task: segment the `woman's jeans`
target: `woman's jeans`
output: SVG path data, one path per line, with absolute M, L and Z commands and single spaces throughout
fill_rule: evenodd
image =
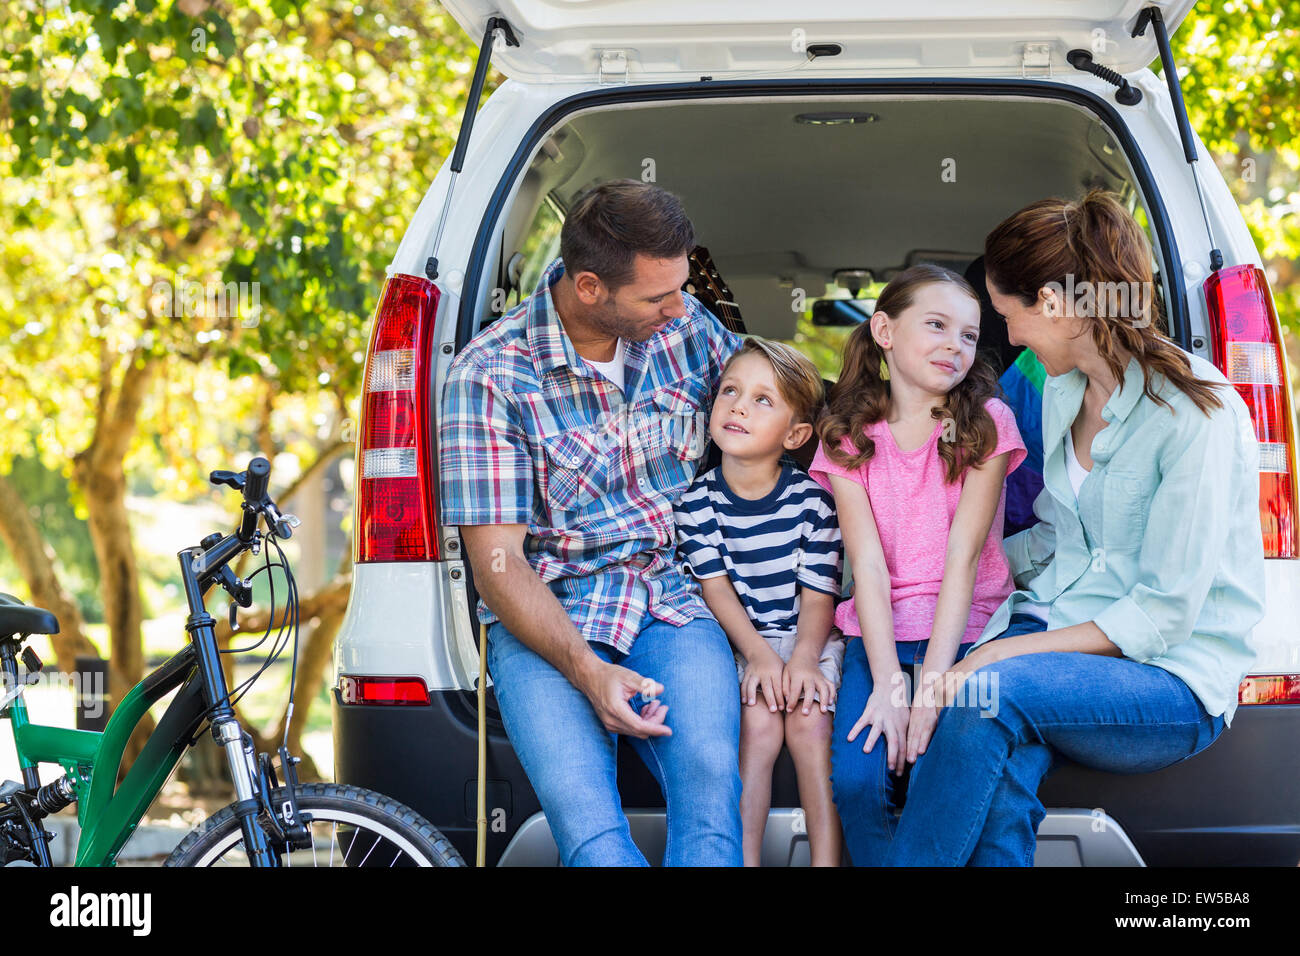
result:
M 1124 658 L 1077 652 L 1045 652 L 1014 657 L 980 668 L 967 680 L 977 682 L 977 692 L 965 694 L 965 704 L 943 709 L 925 756 L 913 769 L 903 813 L 885 860 L 889 866 L 1032 866 L 1038 828 L 1046 813 L 1036 794 L 1041 781 L 1059 758 L 1113 773 L 1140 773 L 1158 770 L 1194 755 L 1212 743 L 1224 727 L 1222 716 L 1210 717 L 1184 681 L 1164 669 Z M 1013 615 L 1012 625 L 999 639 L 1015 632 L 1016 618 L 1028 615 Z
M 628 740 L 658 781 L 666 800 L 667 837 L 663 865 L 742 865 L 739 764 L 738 759 L 740 717 L 734 657 L 724 631 L 712 617 L 695 619 L 680 628 L 649 616 L 627 656 L 606 645 L 588 642 L 599 657 L 661 682 L 671 736 Z M 539 799 L 565 866 L 646 866 L 648 862 L 632 840 L 616 782 L 616 735 L 604 728 L 588 699 L 548 662 L 510 634 L 499 621 L 489 626 L 487 660 L 507 734 Z
M 832 768 L 832 793 L 840 818 L 847 850 L 856 866 L 882 866 L 895 829 L 896 789 L 906 783 L 906 777 L 896 778 L 887 768 L 888 742 L 880 736 L 868 754 L 862 751 L 871 727 L 864 728 L 853 742 L 847 741 L 847 735 L 862 713 L 874 686 L 862 638 L 851 637 L 846 645 L 840 689 L 837 698 L 831 746 Z M 899 661 L 909 676 L 908 686 L 897 691 L 906 694 L 909 705 L 914 695 L 915 679 L 926 653 L 929 641 L 899 641 L 897 645 Z M 957 654 L 957 661 L 965 656 L 971 645 L 961 644 Z M 926 758 L 921 754 L 917 763 Z

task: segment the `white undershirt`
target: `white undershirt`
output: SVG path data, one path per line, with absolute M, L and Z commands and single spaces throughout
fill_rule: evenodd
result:
M 1083 467 L 1076 456 L 1073 444 L 1071 430 L 1067 429 L 1064 439 L 1065 456 L 1068 478 L 1077 501 L 1079 491 L 1090 470 Z M 1048 620 L 1048 605 L 1025 601 L 1016 610 L 1021 613 L 1027 613 L 1040 618 L 1045 622 Z
M 606 378 L 622 389 L 624 385 L 625 347 L 624 341 L 620 336 L 617 341 L 616 349 L 613 359 L 608 362 L 598 362 L 589 358 L 583 359 L 598 371 Z
M 1084 468 L 1077 459 L 1072 439 L 1072 432 L 1068 429 L 1065 435 L 1065 452 L 1068 477 L 1077 501 L 1079 491 L 1090 470 Z

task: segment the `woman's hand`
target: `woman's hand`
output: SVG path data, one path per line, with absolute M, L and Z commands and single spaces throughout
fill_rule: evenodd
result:
M 772 713 L 785 707 L 782 677 L 785 665 L 778 654 L 764 641 L 751 657 L 747 657 L 747 662 L 740 684 L 741 701 L 751 706 L 756 703 L 756 693 L 760 688 Z
M 814 703 L 814 693 L 819 699 L 820 710 L 824 713 L 828 713 L 828 706 L 834 702 L 835 689 L 822 673 L 816 661 L 810 659 L 812 655 L 802 653 L 797 646 L 785 668 L 782 677 L 782 689 L 785 696 L 785 710 L 790 714 L 802 697 L 803 704 L 802 711 L 805 715 L 810 713 Z
M 905 763 L 905 750 L 907 730 L 910 714 L 905 695 L 896 695 L 890 686 L 877 686 L 873 691 L 861 715 L 848 734 L 847 739 L 851 743 L 865 726 L 871 725 L 871 730 L 864 744 L 863 753 L 869 753 L 879 737 L 883 734 L 887 744 L 887 767 L 898 775 L 902 774 Z
M 974 649 L 942 675 L 937 689 L 938 707 L 952 706 L 962 695 L 962 689 L 969 676 L 982 667 L 989 665 L 1012 655 L 1003 653 L 1005 648 L 1000 640 L 994 640 Z

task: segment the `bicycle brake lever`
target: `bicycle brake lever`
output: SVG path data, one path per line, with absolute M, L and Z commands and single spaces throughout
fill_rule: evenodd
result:
M 222 567 L 217 576 L 220 583 L 240 607 L 247 608 L 252 604 L 252 589 L 235 575 L 228 565 Z
M 245 485 L 245 474 L 229 471 L 221 470 L 211 471 L 209 478 L 210 484 L 215 485 L 227 485 L 232 488 L 242 491 Z
M 294 514 L 285 514 L 280 519 L 275 522 L 276 536 L 287 540 L 292 537 L 292 529 L 300 526 L 301 522 Z
M 239 627 L 237 618 L 238 608 L 238 604 L 232 600 L 229 604 L 229 623 L 231 631 L 238 631 Z

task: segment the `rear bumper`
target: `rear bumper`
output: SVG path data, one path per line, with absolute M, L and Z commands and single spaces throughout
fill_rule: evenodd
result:
M 1233 725 L 1209 748 L 1189 760 L 1155 773 L 1121 776 L 1068 765 L 1046 779 L 1039 793 L 1050 815 L 1040 828 L 1038 865 L 1134 865 L 1143 861 L 1150 866 L 1295 865 L 1300 858 L 1300 749 L 1295 746 L 1300 728 L 1300 706 L 1252 706 L 1239 709 Z M 474 695 L 460 692 L 433 693 L 431 705 L 415 707 L 344 706 L 333 692 L 336 780 L 385 793 L 412 807 L 440 829 L 468 860 L 475 851 L 477 747 Z M 490 691 L 487 789 L 488 865 L 497 865 L 518 833 L 522 840 L 504 861 L 542 860 L 549 851 L 538 834 L 540 806 L 500 724 Z M 663 801 L 656 783 L 628 746 L 619 750 L 619 778 L 624 807 L 650 811 L 643 823 L 648 853 L 660 837 Z M 777 766 L 773 787 L 774 808 L 799 805 L 792 764 L 784 753 Z M 774 854 L 783 863 L 798 863 L 801 842 L 780 829 L 785 818 L 778 809 L 773 816 Z M 1128 840 L 1136 850 L 1138 861 L 1123 849 Z
M 1143 865 L 1132 844 L 1115 821 L 1086 810 L 1053 810 L 1040 824 L 1034 866 L 1139 867 Z M 762 866 L 810 866 L 810 850 L 802 813 L 797 809 L 775 808 L 769 812 L 761 852 Z M 523 822 L 497 864 L 503 866 L 559 866 L 559 853 L 544 815 L 539 812 Z M 664 810 L 627 810 L 629 828 L 634 841 L 648 860 L 661 860 L 666 844 L 666 819 Z

